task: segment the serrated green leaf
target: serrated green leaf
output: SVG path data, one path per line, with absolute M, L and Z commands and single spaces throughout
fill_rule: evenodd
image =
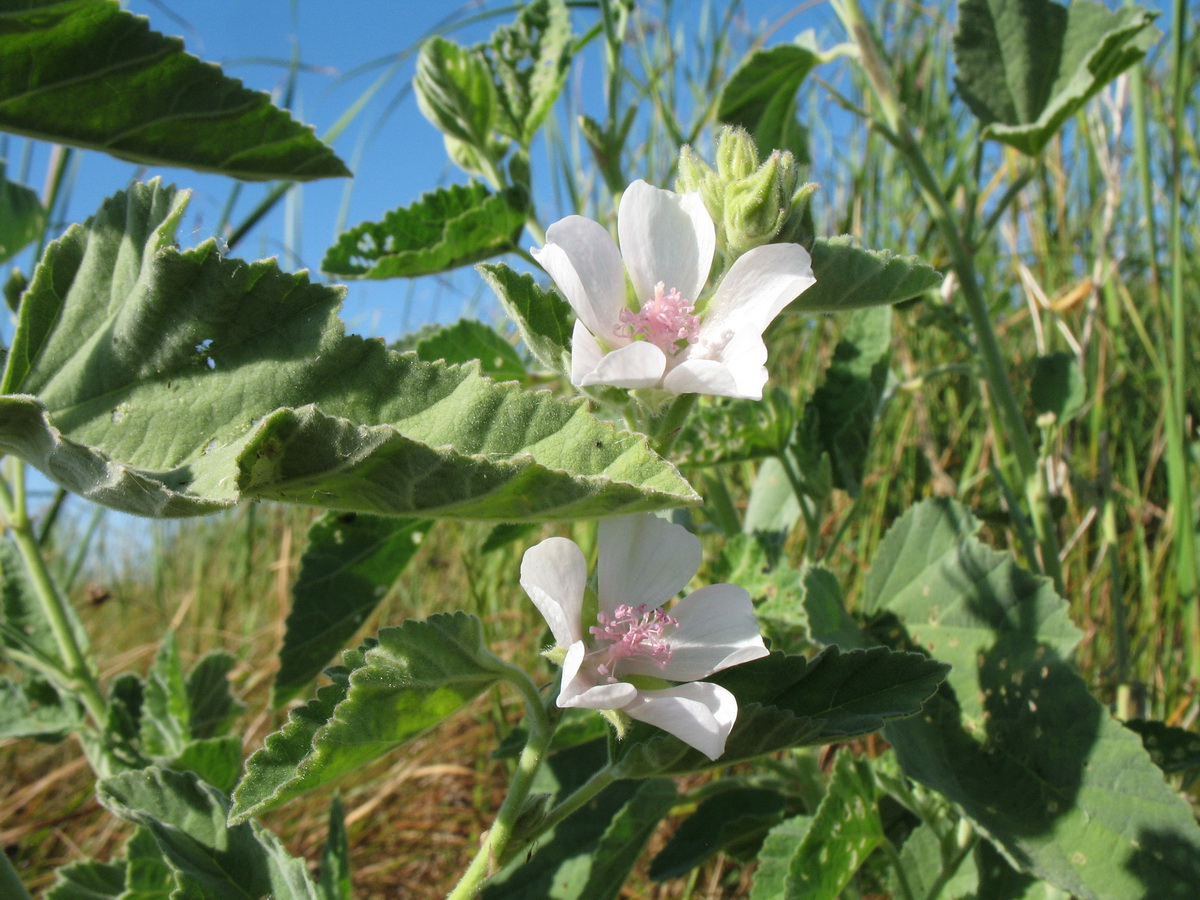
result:
M 766 458 L 783 452 L 791 436 L 795 421 L 794 407 L 786 391 L 776 386 L 770 386 L 760 401 L 715 397 L 697 405 L 676 442 L 676 450 L 682 466 L 690 468 L 728 464 Z
M 882 400 L 889 375 L 892 312 L 888 306 L 853 311 L 847 318 L 846 327 L 835 349 L 823 380 L 806 406 L 806 414 L 815 417 L 816 426 L 799 434 L 812 433 L 818 442 L 803 455 L 826 453 L 829 457 L 833 487 L 845 490 L 852 496 L 858 496 L 865 470 L 871 440 L 881 409 Z
M 1081 637 L 1048 580 L 1021 571 L 1008 556 L 989 549 L 973 537 L 978 525 L 966 511 L 949 501 L 927 501 L 906 512 L 881 543 L 867 577 L 863 608 L 895 617 L 888 631 L 903 643 L 920 645 L 952 666 L 945 686 L 917 718 L 890 724 L 885 732 L 907 774 L 941 793 L 957 805 L 1022 868 L 1079 897 L 1108 900 L 1179 895 L 1195 886 L 1200 856 L 1200 831 L 1187 804 L 1167 785 L 1135 735 L 1112 720 L 1065 658 Z
M 45 900 L 118 900 L 125 891 L 125 862 L 105 863 L 93 860 L 71 862 L 55 871 L 55 884 L 45 893 Z
M 813 821 L 813 816 L 799 815 L 786 820 L 773 828 L 767 836 L 759 853 L 752 889 L 751 900 L 780 900 L 787 897 L 787 885 L 791 863 L 797 847 L 801 845 Z
M 984 135 L 1031 155 L 1037 155 L 1066 120 L 1116 76 L 1138 62 L 1160 36 L 1151 23 L 1157 14 L 1131 5 L 1110 12 L 1103 5 L 1085 0 L 1075 0 L 1068 7 L 1046 0 L 964 0 L 959 5 L 959 27 L 955 39 L 956 84 L 963 100 L 985 126 Z
M 235 791 L 231 821 L 240 822 L 335 779 L 357 767 L 388 752 L 446 719 L 501 677 L 505 665 L 485 647 L 481 621 L 463 613 L 437 615 L 380 631 L 377 640 L 346 656 L 347 672 L 338 676 L 336 684 L 319 690 L 317 698 L 289 715 L 288 723 L 247 760 L 245 776 Z
M 345 336 L 335 314 L 340 292 L 279 271 L 275 263 L 221 259 L 212 240 L 183 253 L 170 244 L 186 199 L 154 183 L 116 195 L 86 227 L 74 226 L 48 249 L 22 306 L 0 396 L 0 449 L 22 457 L 64 486 L 101 503 L 147 516 L 201 515 L 255 497 L 392 515 L 430 514 L 510 521 L 584 517 L 674 506 L 699 500 L 674 467 L 654 454 L 643 436 L 619 432 L 592 416 L 583 404 L 493 383 L 472 367 L 445 366 L 390 352 L 378 342 Z
M 781 820 L 785 806 L 783 795 L 772 789 L 749 787 L 732 787 L 705 798 L 679 826 L 666 845 L 651 862 L 649 874 L 653 880 L 662 880 L 682 876 L 720 851 L 739 855 L 760 842 L 767 831 Z
M 326 254 L 321 267 L 323 271 L 344 278 L 385 279 L 436 274 L 498 256 L 515 249 L 526 219 L 528 202 L 523 188 L 514 187 L 495 194 L 478 181 L 424 193 L 413 205 L 392 210 L 381 221 L 362 223 L 341 234 Z
M 801 501 L 798 497 L 788 476 L 788 470 L 778 457 L 767 457 L 759 466 L 751 489 L 742 527 L 746 533 L 780 534 L 785 535 L 789 533 L 802 514 Z
M 563 0 L 535 0 L 523 6 L 513 25 L 498 28 L 487 43 L 479 46 L 489 64 L 497 89 L 497 130 L 511 138 L 527 149 L 564 86 L 573 51 L 570 17 Z
M 242 710 L 242 705 L 234 699 L 230 690 L 228 675 L 235 663 L 234 657 L 223 651 L 215 650 L 204 655 L 188 673 L 186 691 L 188 700 L 191 737 L 197 738 L 212 738 L 224 734 L 230 722 Z
M 444 361 L 448 363 L 464 363 L 478 359 L 482 373 L 498 381 L 523 380 L 526 374 L 525 366 L 512 344 L 488 325 L 477 320 L 463 319 L 454 325 L 438 329 L 417 343 L 415 350 L 419 358 L 429 362 Z
M 157 756 L 155 761 L 164 767 L 183 772 L 194 772 L 205 782 L 223 792 L 228 793 L 237 782 L 242 769 L 242 756 L 241 737 L 234 735 L 190 740 L 171 757 Z
M 124 11 L 117 3 L 104 0 L 0 0 L 0 130 L 98 150 L 140 164 L 178 166 L 251 180 L 280 179 L 304 181 L 351 174 L 330 148 L 316 138 L 311 128 L 298 123 L 272 104 L 267 93 L 246 89 L 239 80 L 225 76 L 219 68 L 185 53 L 181 41 L 150 30 L 146 19 Z
M 170 900 L 178 886 L 174 871 L 164 855 L 153 835 L 147 828 L 138 827 L 125 844 L 126 868 L 125 891 L 118 900 Z
M 717 118 L 721 122 L 742 127 L 751 133 L 764 156 L 774 149 L 791 150 L 802 163 L 808 160 L 807 138 L 796 116 L 796 97 L 800 86 L 807 74 L 822 60 L 812 49 L 794 44 L 787 44 L 765 49 L 755 50 L 742 61 L 723 87 L 718 101 Z
M 979 887 L 979 876 L 973 855 L 969 855 L 960 861 L 954 872 L 947 877 L 946 869 L 948 864 L 942 843 L 934 829 L 927 824 L 922 823 L 906 838 L 900 853 L 900 869 L 904 874 L 910 895 L 914 897 L 936 896 L 942 900 L 977 900 L 976 893 Z M 897 875 L 894 871 L 889 880 L 895 895 L 902 892 Z M 941 892 L 935 894 L 935 888 Z
M 727 765 L 788 747 L 836 742 L 875 731 L 891 720 L 916 714 L 942 681 L 947 667 L 919 654 L 894 652 L 882 647 L 845 652 L 830 646 L 811 660 L 777 653 L 716 673 L 706 680 L 729 689 L 738 700 L 738 718 L 717 765 Z M 678 739 L 642 723 L 635 723 L 618 749 L 616 767 L 621 778 L 642 778 L 654 775 L 676 775 L 713 767 L 713 761 Z
M 349 846 L 345 823 L 343 805 L 339 795 L 335 794 L 332 801 L 328 823 L 328 831 L 321 862 L 319 884 L 322 894 L 322 900 L 353 900 L 351 869 L 349 855 Z
M 1157 765 L 1165 772 L 1172 773 L 1200 767 L 1200 734 L 1185 728 L 1171 726 L 1159 721 L 1140 719 L 1132 719 L 1124 723 L 1127 728 L 1140 736 L 1143 746 Z
M 413 84 L 420 110 L 427 119 L 444 134 L 475 148 L 485 148 L 495 122 L 497 99 L 491 72 L 483 53 L 476 48 L 465 48 L 443 37 L 434 37 L 423 44 L 418 56 Z
M 845 235 L 828 239 L 817 238 L 811 250 L 813 271 L 816 282 L 787 307 L 785 312 L 834 312 L 896 303 L 918 296 L 942 283 L 942 275 L 915 256 L 900 256 L 889 250 L 870 250 L 857 246 L 852 237 Z
M 189 697 L 174 632 L 168 632 L 160 644 L 153 664 L 147 674 L 140 717 L 140 739 L 145 752 L 155 756 L 172 756 L 181 752 L 191 738 Z
M 278 839 L 261 827 L 250 823 L 230 827 L 226 825 L 228 802 L 220 792 L 198 780 L 196 775 L 152 767 L 107 778 L 97 785 L 97 800 L 114 814 L 149 830 L 178 876 L 177 900 L 258 900 L 269 895 L 276 900 L 322 900 L 308 873 L 304 860 L 291 857 Z
M 477 269 L 496 295 L 509 318 L 516 324 L 519 334 L 532 355 L 544 366 L 555 372 L 566 373 L 570 366 L 569 347 L 571 338 L 573 317 L 569 304 L 552 291 L 545 291 L 538 287 L 532 276 L 519 274 L 504 264 L 480 264 Z
M 289 614 L 272 696 L 273 705 L 281 706 L 312 681 L 364 623 L 415 554 L 431 522 L 418 519 L 391 519 L 372 516 L 327 513 L 313 523 L 309 530 L 299 573 L 293 588 L 293 605 Z
M 843 649 L 867 648 L 869 641 L 847 610 L 842 590 L 833 573 L 822 565 L 814 565 L 805 567 L 803 574 L 804 582 L 803 605 L 810 633 L 821 644 L 839 646 Z
M 875 796 L 874 782 L 868 765 L 844 751 L 838 755 L 829 788 L 814 816 L 786 829 L 783 833 L 792 839 L 802 829 L 802 836 L 793 846 L 785 873 L 773 866 L 765 878 L 756 877 L 750 897 L 755 900 L 836 900 L 850 880 L 884 837 Z M 771 841 L 770 855 L 779 858 L 780 841 Z
M 43 679 L 30 675 L 21 684 L 0 676 L 0 739 L 15 738 L 31 738 L 43 741 L 58 741 L 69 735 L 83 720 L 83 709 L 74 698 L 64 697 L 50 684 Z
M 6 261 L 38 237 L 45 226 L 46 214 L 35 191 L 24 185 L 6 180 L 6 161 L 0 158 L 0 262 Z
M 1030 395 L 1036 411 L 1040 414 L 1051 414 L 1057 422 L 1063 423 L 1074 417 L 1082 407 L 1087 398 L 1087 386 L 1083 374 L 1073 353 L 1056 353 L 1037 357 L 1034 373 L 1030 385 Z

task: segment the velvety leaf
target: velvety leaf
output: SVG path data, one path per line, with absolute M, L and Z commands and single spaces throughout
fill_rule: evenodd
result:
M 767 830 L 780 822 L 785 805 L 783 796 L 773 789 L 748 787 L 735 787 L 721 791 L 703 800 L 692 814 L 681 823 L 668 842 L 651 863 L 649 873 L 653 880 L 663 880 L 682 876 L 719 852 L 737 853 L 748 844 L 753 845 L 761 841 Z
M 418 519 L 391 519 L 373 516 L 326 513 L 310 527 L 298 577 L 293 588 L 293 604 L 287 620 L 279 668 L 273 688 L 273 703 L 279 707 L 311 682 L 356 633 L 389 590 L 415 554 L 431 522 Z
M 362 223 L 341 234 L 322 262 L 322 271 L 344 278 L 382 279 L 436 274 L 497 256 L 515 249 L 526 219 L 527 199 L 523 188 L 511 188 L 495 194 L 480 183 L 472 182 L 468 185 L 456 185 L 426 193 L 414 204 L 391 211 L 379 222 Z
M 170 243 L 186 199 L 151 183 L 116 196 L 87 226 L 74 226 L 48 249 L 23 303 L 4 378 L 0 409 L 0 450 L 23 457 L 65 487 L 106 505 L 143 515 L 172 516 L 208 513 L 254 497 L 393 515 L 434 514 L 510 521 L 586 517 L 678 505 L 699 499 L 670 464 L 653 454 L 643 436 L 618 432 L 589 413 L 584 404 L 493 383 L 471 366 L 445 366 L 390 352 L 378 342 L 345 336 L 335 314 L 340 292 L 279 271 L 274 262 L 247 263 L 220 258 L 214 241 L 181 253 Z
M 240 822 L 326 783 L 395 748 L 446 719 L 501 677 L 504 664 L 485 647 L 481 621 L 464 613 L 440 614 L 379 631 L 378 639 L 347 655 L 346 670 L 338 674 L 335 685 L 318 690 L 317 698 L 289 715 L 288 723 L 247 760 L 245 776 L 235 792 L 231 821 Z
M 50 683 L 39 677 L 28 675 L 21 683 L 15 682 L 6 677 L 0 677 L 0 739 L 15 738 L 31 738 L 43 741 L 58 741 L 69 735 L 83 721 L 83 709 L 74 698 L 64 697 Z
M 792 860 L 797 848 L 801 845 L 813 821 L 813 816 L 799 815 L 788 819 L 773 828 L 767 836 L 758 856 L 758 861 L 754 874 L 751 900 L 782 900 L 789 897 L 788 890 L 789 873 Z
M 178 886 L 175 874 L 150 830 L 139 826 L 125 844 L 126 868 L 125 893 L 120 896 L 120 900 L 169 900 Z
M 55 870 L 55 884 L 45 893 L 45 900 L 117 900 L 125 891 L 125 864 L 122 860 L 115 863 L 105 863 L 93 860 L 85 860 L 70 863 Z
M 804 585 L 803 604 L 809 630 L 813 637 L 822 644 L 839 646 L 843 649 L 855 649 L 868 647 L 869 641 L 847 610 L 843 594 L 834 574 L 823 566 L 815 565 L 804 569 Z
M 0 629 L 0 646 L 21 650 L 40 656 L 56 660 L 59 654 L 58 645 L 49 622 L 29 580 L 22 557 L 10 537 L 6 536 L 0 540 L 0 622 L 4 627 Z M 63 605 L 62 611 L 78 645 L 86 652 L 89 645 L 88 635 L 74 607 L 69 603 Z
M 950 876 L 946 877 L 947 860 L 942 843 L 934 829 L 923 823 L 916 828 L 905 841 L 900 853 L 900 868 L 903 872 L 912 896 L 917 897 L 937 896 L 943 900 L 977 900 L 976 893 L 979 887 L 979 875 L 973 855 L 967 855 Z M 897 875 L 893 872 L 889 881 L 893 886 L 893 894 L 903 893 Z M 939 887 L 941 893 L 934 893 L 935 887 Z
M 495 121 L 497 100 L 491 72 L 483 53 L 475 48 L 465 48 L 443 37 L 435 37 L 423 43 L 418 57 L 413 85 L 420 110 L 443 134 L 476 148 L 485 147 Z
M 339 796 L 335 794 L 331 805 L 327 836 L 321 861 L 319 886 L 322 894 L 322 900 L 353 900 L 351 872 L 348 837 L 346 830 L 343 805 Z
M 140 719 L 140 739 L 145 752 L 155 756 L 172 756 L 181 752 L 191 737 L 189 697 L 174 632 L 168 632 L 160 644 L 153 664 L 147 674 Z
M 1073 353 L 1056 353 L 1037 358 L 1029 392 L 1035 409 L 1040 415 L 1051 414 L 1057 422 L 1067 422 L 1079 412 L 1087 398 L 1087 384 Z
M 979 890 L 969 900 L 1072 900 L 1069 894 L 1040 879 L 1019 871 L 987 840 L 980 840 L 973 855 L 979 878 Z M 1144 900 L 1152 900 L 1148 895 Z
M 190 740 L 171 758 L 158 757 L 155 761 L 164 767 L 183 772 L 193 772 L 208 784 L 225 793 L 229 792 L 237 782 L 242 769 L 242 753 L 241 738 L 236 735 Z
M 1140 736 L 1143 746 L 1157 765 L 1165 772 L 1172 773 L 1200 767 L 1200 734 L 1185 728 L 1171 726 L 1159 721 L 1139 719 L 1125 721 L 1125 726 Z
M 1178 896 L 1194 887 L 1200 853 L 1200 833 L 1188 805 L 1167 785 L 1135 735 L 1112 720 L 1065 658 L 1080 638 L 1049 581 L 1020 570 L 1008 555 L 989 549 L 972 536 L 979 526 L 965 510 L 949 501 L 927 501 L 906 512 L 881 543 L 867 577 L 863 608 L 892 617 L 885 634 L 896 643 L 921 646 L 952 666 L 945 685 L 916 718 L 890 724 L 885 732 L 907 774 L 953 801 L 1023 869 L 1079 897 L 1112 899 Z
M 1157 14 L 1131 5 L 1111 11 L 1090 0 L 1075 0 L 1068 7 L 1046 0 L 963 0 L 959 5 L 959 25 L 955 40 L 956 83 L 961 97 L 985 126 L 984 134 L 1030 155 L 1037 155 L 1064 122 L 1115 77 L 1140 60 L 1160 35 L 1151 23 Z
M 774 149 L 791 150 L 801 162 L 808 159 L 807 141 L 796 117 L 796 98 L 800 85 L 808 73 L 822 60 L 812 49 L 794 44 L 785 44 L 766 49 L 755 50 L 741 62 L 722 89 L 718 102 L 717 119 L 726 124 L 740 126 L 750 132 L 764 156 Z
M 477 269 L 496 295 L 507 315 L 515 324 L 522 339 L 532 355 L 544 366 L 553 371 L 566 373 L 570 366 L 569 348 L 572 330 L 573 315 L 569 305 L 555 293 L 539 288 L 531 275 L 522 275 L 503 264 L 481 264 Z
M 226 825 L 228 802 L 220 792 L 190 774 L 152 767 L 107 778 L 97 785 L 97 800 L 116 815 L 149 830 L 178 876 L 179 888 L 174 896 L 180 900 L 258 900 L 269 895 L 276 900 L 320 900 L 320 894 L 309 876 L 304 860 L 291 857 L 278 839 L 261 827 L 248 823 L 230 827 Z
M 889 720 L 915 715 L 944 679 L 946 667 L 919 654 L 894 652 L 882 647 L 845 652 L 830 646 L 811 660 L 777 653 L 714 674 L 705 680 L 722 685 L 737 697 L 739 713 L 723 754 L 716 764 L 726 765 L 792 746 L 832 743 L 878 730 Z M 678 739 L 643 723 L 635 723 L 617 751 L 617 768 L 622 778 L 638 778 L 653 775 L 675 775 L 712 767 L 713 761 Z
M 271 179 L 304 180 L 350 175 L 342 162 L 307 128 L 274 106 L 266 93 L 246 89 L 239 80 L 224 76 L 220 69 L 184 52 L 182 42 L 150 30 L 146 19 L 126 12 L 116 3 L 99 0 L 0 0 L 0 130 L 98 150 L 140 164 L 178 166 L 253 180 Z
M 837 900 L 853 876 L 884 837 L 875 796 L 874 784 L 868 764 L 844 751 L 838 755 L 827 793 L 814 815 L 797 827 L 791 826 L 782 833 L 791 838 L 802 828 L 802 836 L 793 845 L 785 874 L 773 866 L 765 878 L 756 877 L 750 900 L 776 900 L 780 898 L 814 900 Z M 779 858 L 780 841 L 771 841 L 770 855 Z
M 635 861 L 677 797 L 673 783 L 665 778 L 641 782 L 618 782 L 607 787 L 546 834 L 540 836 L 530 851 L 515 854 L 512 860 L 487 882 L 481 895 L 484 900 L 540 900 L 551 896 L 563 900 L 610 900 L 617 897 Z M 562 797 L 605 761 L 603 741 L 552 756 L 536 777 L 533 791 Z
M 870 250 L 857 246 L 849 235 L 826 239 L 818 237 L 811 250 L 813 271 L 816 282 L 786 308 L 786 312 L 834 312 L 852 309 L 892 304 L 918 296 L 942 283 L 942 276 L 934 269 L 914 256 L 899 256 L 889 250 Z
M 429 362 L 444 361 L 448 363 L 464 363 L 478 359 L 482 373 L 498 381 L 523 380 L 526 374 L 525 366 L 512 344 L 488 325 L 477 320 L 463 319 L 454 325 L 442 328 L 417 343 L 415 350 L 419 358 Z
M 563 0 L 535 0 L 524 5 L 512 25 L 502 26 L 493 33 L 488 43 L 480 47 L 491 70 L 496 87 L 497 105 L 496 129 L 527 149 L 564 86 L 573 51 L 570 17 Z
M 21 184 L 6 180 L 6 161 L 0 158 L 0 262 L 6 261 L 38 237 L 45 226 L 46 214 L 35 191 Z
M 871 438 L 874 432 L 889 375 L 892 313 L 890 307 L 879 307 L 851 312 L 823 379 L 806 406 L 806 414 L 814 417 L 816 426 L 799 434 L 815 433 L 816 443 L 810 452 L 827 454 L 830 460 L 833 487 L 845 490 L 852 496 L 858 496 L 865 471 Z
M 211 738 L 224 734 L 230 722 L 242 710 L 242 705 L 235 700 L 230 690 L 228 675 L 235 663 L 234 657 L 223 651 L 215 650 L 207 653 L 196 663 L 188 674 L 186 688 L 189 711 L 191 736 L 195 738 Z

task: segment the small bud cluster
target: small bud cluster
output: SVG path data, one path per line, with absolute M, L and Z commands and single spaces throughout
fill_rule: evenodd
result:
M 687 146 L 681 148 L 676 188 L 681 192 L 698 192 L 718 228 L 719 239 L 729 257 L 727 263 L 755 247 L 770 243 L 811 243 L 813 229 L 809 204 L 816 187 L 813 183 L 801 184 L 799 166 L 792 152 L 775 150 L 760 164 L 757 149 L 751 136 L 742 128 L 726 127 L 718 139 L 715 170 Z

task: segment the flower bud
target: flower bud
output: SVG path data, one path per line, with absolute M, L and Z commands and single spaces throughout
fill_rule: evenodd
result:
M 758 166 L 758 150 L 748 131 L 739 127 L 725 127 L 718 140 L 717 153 L 717 171 L 722 181 L 726 184 L 752 175 Z
M 816 182 L 808 182 L 801 186 L 793 193 L 786 219 L 781 228 L 777 239 L 783 242 L 798 243 L 810 249 L 815 236 L 815 229 L 811 207 L 811 199 L 818 187 Z
M 796 177 L 794 159 L 790 153 L 776 151 L 750 176 L 736 180 L 726 185 L 723 223 L 728 248 L 735 256 L 774 240 L 787 220 Z
M 718 224 L 722 221 L 724 192 L 718 173 L 688 146 L 681 147 L 678 163 L 678 175 L 675 185 L 676 192 L 681 193 L 698 192 L 701 197 L 710 216 Z

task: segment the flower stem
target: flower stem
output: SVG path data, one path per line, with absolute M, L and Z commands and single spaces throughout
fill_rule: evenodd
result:
M 539 835 L 553 828 L 592 799 L 604 789 L 618 779 L 612 765 L 606 765 L 547 814 L 537 830 Z
M 106 717 L 106 705 L 99 687 L 98 678 L 78 641 L 67 614 L 65 601 L 58 590 L 47 568 L 27 513 L 24 463 L 10 457 L 11 489 L 8 481 L 0 478 L 0 506 L 24 564 L 36 597 L 59 650 L 65 683 L 70 684 L 96 724 L 102 725 Z
M 658 454 L 665 457 L 671 450 L 696 403 L 699 395 L 693 393 L 677 395 L 662 415 L 652 419 L 646 432 L 651 439 L 653 447 Z
M 555 728 L 545 705 L 535 685 L 523 671 L 513 666 L 506 666 L 506 680 L 522 694 L 526 702 L 529 737 L 520 755 L 508 793 L 499 810 L 491 828 L 484 836 L 479 849 L 453 890 L 447 896 L 447 900 L 468 900 L 477 896 L 505 853 L 537 772 L 548 750 Z

